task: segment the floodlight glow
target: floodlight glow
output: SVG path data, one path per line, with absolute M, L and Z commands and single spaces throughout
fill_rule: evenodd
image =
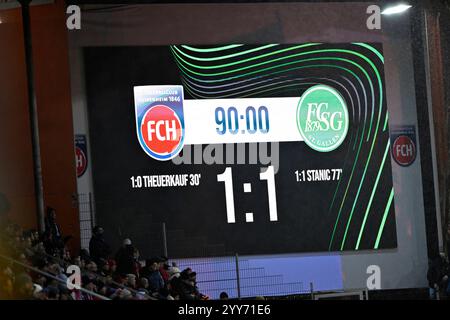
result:
M 402 13 L 406 11 L 412 7 L 411 5 L 403 4 L 399 4 L 394 6 L 386 8 L 381 14 L 386 15 L 391 15 L 398 14 Z

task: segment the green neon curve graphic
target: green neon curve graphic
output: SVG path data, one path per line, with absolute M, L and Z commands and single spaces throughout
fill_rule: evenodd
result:
M 320 43 L 310 43 L 287 48 L 252 57 L 237 61 L 219 65 L 206 66 L 202 66 L 190 65 L 199 69 L 218 69 L 245 63 L 251 61 L 258 60 L 266 57 L 275 55 L 289 51 L 313 46 L 320 45 Z M 266 46 L 260 47 L 225 56 L 214 57 L 210 58 L 201 58 L 192 56 L 185 53 L 176 46 L 170 46 L 182 55 L 190 59 L 197 61 L 205 61 L 207 62 L 221 60 L 231 58 L 261 50 L 266 49 L 277 45 L 268 45 Z
M 390 112 L 386 111 L 385 124 L 384 122 L 383 132 L 384 132 L 386 131 L 388 126 L 389 113 Z
M 373 98 L 374 94 L 374 90 L 372 81 L 370 77 L 364 68 L 363 68 L 358 64 L 350 60 L 342 58 L 330 57 L 322 57 L 320 58 L 316 58 L 304 59 L 283 64 L 274 66 L 260 70 L 253 71 L 249 73 L 239 75 L 225 79 L 223 79 L 213 82 L 221 82 L 238 78 L 240 78 L 247 75 L 261 73 L 261 72 L 289 65 L 296 64 L 303 62 L 316 61 L 332 60 L 337 61 L 343 61 L 352 64 L 362 71 L 366 77 L 369 83 L 372 95 Z M 192 73 L 192 70 L 191 70 L 178 61 L 177 62 L 180 67 L 185 70 Z M 194 80 L 205 82 L 199 79 L 194 78 L 182 70 L 182 72 L 190 78 Z M 370 133 L 372 125 L 373 119 L 373 110 L 370 124 L 369 133 Z M 372 98 L 372 110 L 375 108 L 374 101 Z M 293 69 L 289 69 L 288 70 L 284 70 L 281 72 L 286 72 Z M 378 74 L 379 82 L 381 79 Z M 382 91 L 382 87 L 380 83 L 380 87 Z
M 379 117 L 373 143 L 370 152 L 368 160 L 366 163 L 366 165 L 357 194 L 355 201 L 353 205 L 352 210 L 348 219 L 344 235 L 340 249 L 342 251 L 344 246 L 347 234 L 353 214 L 355 204 L 359 196 L 359 194 L 368 166 L 376 139 L 376 136 L 378 132 L 379 120 L 380 120 L 382 104 L 382 100 L 380 100 L 380 108 Z M 361 139 L 360 143 L 350 177 L 341 204 L 335 224 L 333 230 L 332 235 L 329 246 L 329 251 L 331 251 L 331 247 L 333 242 L 338 223 L 341 217 L 342 209 L 346 199 L 349 187 L 351 183 L 358 158 L 361 150 L 363 139 Z
M 390 145 L 390 141 L 388 140 L 382 162 L 379 169 L 369 201 L 367 206 L 362 224 L 359 233 L 356 245 L 355 250 L 359 250 L 360 243 L 364 230 L 366 223 L 375 194 L 385 163 L 389 150 Z
M 371 79 L 365 70 L 358 64 L 350 60 L 339 58 L 331 57 L 329 58 L 319 58 L 305 59 L 298 61 L 282 64 L 281 66 L 285 65 L 290 65 L 296 63 L 307 61 L 328 60 L 344 61 L 357 66 L 365 75 L 371 87 L 372 97 L 374 96 L 374 91 Z M 359 154 L 361 150 L 362 144 L 363 139 L 361 139 L 356 158 L 353 167 L 351 177 L 348 183 L 345 195 L 341 205 L 337 220 L 335 226 L 330 244 L 330 248 L 334 237 L 337 224 L 340 218 L 341 213 L 342 209 L 348 190 L 349 186 L 351 182 Z M 258 71 L 254 71 L 247 74 L 249 74 L 262 72 L 264 70 L 260 70 Z M 272 67 L 265 69 L 272 69 L 280 67 L 280 66 L 280 65 Z M 187 67 L 183 66 L 180 62 L 180 66 L 190 71 Z M 237 78 L 245 75 L 239 75 L 230 78 Z M 374 106 L 374 101 L 372 100 L 373 108 Z M 299 67 L 295 69 L 299 69 L 303 67 Z M 366 131 L 364 127 L 363 132 Z M 317 66 L 323 66 L 322 64 Z M 284 70 L 285 73 L 288 70 Z M 358 79 L 360 78 L 356 76 Z M 351 74 L 355 75 L 354 73 Z
M 348 72 L 356 78 L 362 86 L 362 80 L 351 70 L 341 66 L 335 65 L 327 65 L 323 64 L 321 65 L 313 65 L 296 67 L 269 73 L 262 75 L 265 77 L 287 72 L 301 69 L 310 68 L 330 67 L 344 70 Z M 179 70 L 186 76 L 192 80 L 205 83 L 221 82 L 229 80 L 233 80 L 242 76 L 236 76 L 215 81 L 216 80 L 203 80 L 195 77 L 187 73 L 184 69 L 184 65 L 178 63 L 177 60 L 177 64 L 182 67 Z M 333 60 L 338 59 L 333 57 L 329 57 L 327 58 L 318 58 L 306 59 L 286 64 L 280 65 L 266 69 L 267 70 L 274 69 L 278 67 L 282 67 L 288 65 L 304 62 L 314 61 L 321 60 L 319 61 L 326 60 Z M 253 74 L 255 74 L 255 72 L 251 72 L 243 75 L 243 76 Z M 370 82 L 370 79 L 367 80 Z
M 361 137 L 360 142 L 358 149 L 352 169 L 351 173 L 342 201 L 339 209 L 338 214 L 333 230 L 332 235 L 329 246 L 329 251 L 331 251 L 331 248 L 334 238 L 338 223 L 339 222 L 342 211 L 343 206 L 352 180 L 353 178 L 354 171 L 357 163 L 362 146 L 363 141 L 363 137 Z
M 364 86 L 360 78 L 352 71 L 351 70 L 341 66 L 333 65 L 311 65 L 309 66 L 304 66 L 292 68 L 267 74 L 266 76 L 273 75 L 285 72 L 306 68 L 313 68 L 318 67 L 316 68 L 328 67 L 340 69 L 345 71 L 348 72 L 355 77 L 361 86 L 361 87 L 365 87 Z M 191 76 L 185 72 L 181 67 L 180 71 L 187 76 L 187 77 L 200 82 L 201 80 Z M 193 95 L 197 96 L 195 97 L 205 98 L 209 98 L 209 97 L 201 95 L 197 93 Z M 355 148 L 359 133 L 360 128 L 358 128 L 358 130 L 357 135 L 355 139 L 355 143 L 353 149 Z M 188 92 L 193 93 L 192 89 L 193 91 L 194 90 L 199 91 L 191 86 L 190 85 L 191 90 Z M 366 123 L 364 120 L 364 124 L 362 132 L 365 132 Z M 253 94 L 251 95 L 243 96 L 245 97 L 252 96 Z M 232 97 L 231 93 L 228 97 Z M 337 193 L 337 189 L 336 188 L 335 194 Z M 370 79 L 367 80 L 370 82 Z M 338 188 L 340 183 L 339 181 Z M 220 97 L 224 97 L 226 96 L 222 96 Z M 333 201 L 334 203 L 334 199 L 333 197 Z M 235 89 L 238 90 L 239 88 Z
M 187 71 L 182 70 L 184 74 L 190 78 L 193 78 L 198 81 L 205 82 L 222 82 L 228 80 L 235 79 L 246 75 L 258 73 L 291 64 L 302 62 L 310 61 L 325 60 L 320 58 L 312 59 L 307 59 L 290 63 L 278 65 L 274 67 L 266 68 L 262 70 L 253 71 L 247 74 L 214 81 L 196 79 L 187 73 L 190 72 L 194 74 L 208 76 L 213 76 L 209 74 L 204 74 L 191 70 L 183 65 L 182 61 L 183 62 L 189 65 L 187 62 L 174 52 L 174 55 L 179 65 Z M 354 53 L 369 63 L 377 76 L 380 90 L 380 106 L 377 125 L 374 136 L 376 136 L 378 132 L 379 124 L 381 116 L 383 95 L 382 92 L 381 78 L 376 67 L 367 58 L 357 53 Z M 372 96 L 372 114 L 370 123 L 370 127 L 368 132 L 366 141 L 370 140 L 371 131 L 373 123 L 374 99 L 373 101 L 374 93 L 373 86 L 370 78 L 365 70 L 361 66 L 357 65 L 357 66 L 365 75 L 369 82 L 371 86 Z M 370 46 L 365 44 L 355 43 L 355 44 L 366 48 L 374 53 L 379 57 L 382 62 L 384 62 L 384 59 L 380 53 L 374 48 Z M 374 138 L 371 149 L 369 157 L 366 163 L 365 171 L 363 175 L 363 179 L 364 179 L 371 156 L 376 139 Z M 247 69 L 254 66 L 249 66 L 251 67 L 241 68 L 237 70 L 225 71 L 228 73 L 240 71 L 243 69 Z M 345 52 L 349 50 L 334 50 L 330 49 L 325 51 L 330 51 Z M 345 61 L 346 59 L 335 58 L 334 60 L 341 61 Z M 347 228 L 351 221 L 352 213 L 347 223 Z M 282 71 L 274 72 L 274 74 L 288 71 L 284 70 Z M 385 130 L 387 123 L 387 117 L 386 117 L 384 129 Z M 321 50 L 309 52 L 312 53 L 317 53 Z M 355 164 L 359 156 L 359 151 L 355 161 Z M 265 91 L 277 90 L 273 88 Z M 354 148 L 356 145 L 357 139 L 355 139 L 355 143 Z M 257 92 L 250 94 L 251 95 L 257 94 Z M 344 204 L 346 195 L 345 195 L 343 201 Z M 195 67 L 199 67 L 192 64 L 191 65 Z M 358 78 L 360 82 L 360 79 L 354 74 L 352 74 Z M 360 191 L 362 183 L 360 185 L 359 191 Z M 349 61 L 346 61 L 350 63 L 356 64 Z M 307 54 L 305 53 L 299 54 L 300 55 Z M 285 57 L 283 58 L 287 59 L 290 57 Z M 275 59 L 275 61 L 283 59 Z M 345 243 L 345 235 L 343 241 Z M 292 68 L 295 69 L 301 69 L 299 68 Z M 296 86 L 294 85 L 287 85 L 290 86 Z M 291 55 L 292 57 L 297 55 Z M 352 182 L 349 180 L 349 184 Z M 272 62 L 270 61 L 265 64 Z M 354 175 L 352 173 L 351 177 Z M 365 132 L 365 129 L 362 131 Z M 345 230 L 348 231 L 348 228 Z M 259 64 L 261 65 L 265 63 Z M 360 146 L 361 148 L 361 141 Z
M 182 47 L 194 52 L 207 53 L 212 52 L 216 52 L 223 51 L 231 49 L 238 47 L 244 46 L 244 44 L 231 44 L 233 45 L 228 45 L 224 46 L 209 48 L 198 48 L 186 45 L 182 45 Z
M 370 59 L 354 51 L 341 49 L 328 49 L 309 51 L 283 57 L 240 68 L 216 73 L 206 74 L 194 71 L 183 65 L 183 63 L 195 68 L 203 69 L 204 67 L 195 65 L 187 62 L 182 58 L 171 48 L 172 51 L 179 65 L 188 72 L 196 75 L 209 77 L 228 74 L 237 72 L 258 66 L 278 61 L 285 60 L 289 58 L 308 54 L 319 53 L 326 53 L 330 52 L 337 53 L 345 53 L 357 56 L 368 62 L 376 74 L 379 81 L 379 87 L 381 95 L 383 94 L 380 75 L 376 67 Z M 286 63 L 240 75 L 226 79 L 222 79 L 221 81 L 229 80 L 251 74 L 258 73 L 275 68 L 297 63 L 311 61 L 323 60 L 323 58 L 314 58 L 310 59 L 303 59 L 288 63 Z M 358 67 L 367 77 L 370 83 L 372 96 L 374 96 L 374 91 L 372 82 L 365 69 L 358 64 L 350 60 L 342 58 L 334 58 L 334 60 L 343 61 L 350 63 Z M 372 99 L 372 108 L 371 119 L 366 141 L 369 141 L 372 129 L 373 120 L 375 105 Z M 333 60 L 331 57 L 325 60 Z
M 381 78 L 378 72 L 377 71 L 377 75 L 380 88 L 380 108 L 379 110 L 377 123 L 375 131 L 373 138 L 373 140 L 369 154 L 361 180 L 350 214 L 345 231 L 343 239 L 341 245 L 341 252 L 343 249 L 345 244 L 346 238 L 348 231 L 353 215 L 356 204 L 357 201 L 361 190 L 362 185 L 364 181 L 367 171 L 371 158 L 377 137 L 380 122 L 383 103 L 383 95 L 381 82 Z
M 306 55 L 324 53 L 344 53 L 356 56 L 366 61 L 371 66 L 373 70 L 377 73 L 378 71 L 372 61 L 363 55 L 355 51 L 342 49 L 320 49 L 322 50 L 317 50 L 301 52 L 296 54 L 293 54 L 262 62 L 243 67 L 215 73 L 201 73 L 185 68 L 189 71 L 194 74 L 202 76 L 207 77 L 221 76 L 239 72 L 250 69 L 265 65 Z M 184 59 L 170 46 L 171 51 L 175 55 L 177 59 L 186 65 L 193 68 L 203 70 L 218 68 L 224 68 L 229 66 L 232 64 L 225 64 L 217 66 L 200 66 L 189 62 Z M 317 45 L 315 44 L 302 45 L 306 46 Z M 248 59 L 253 61 L 253 58 Z M 287 49 L 284 49 L 285 52 Z
M 322 68 L 326 67 L 331 68 L 335 68 L 346 71 L 356 78 L 356 79 L 363 89 L 364 85 L 358 75 L 357 75 L 351 70 L 341 66 L 335 65 L 323 64 L 321 65 L 316 65 L 302 66 L 274 72 L 267 74 L 266 76 L 274 75 L 279 74 L 285 72 L 302 69 L 309 68 Z M 197 81 L 201 81 L 201 80 L 191 76 L 187 74 L 186 73 L 181 67 L 180 71 L 189 78 L 190 78 Z M 355 145 L 357 143 L 360 128 L 358 128 L 357 137 L 356 135 L 355 141 Z M 364 124 L 362 132 L 365 132 L 366 123 L 364 120 Z M 193 95 L 200 97 L 197 93 Z M 203 98 L 208 98 L 210 97 L 203 96 Z M 246 97 L 251 96 L 250 94 Z M 195 90 L 195 89 L 191 87 L 191 88 Z M 192 91 L 189 92 L 192 93 Z
M 384 64 L 384 58 L 383 56 L 378 50 L 371 46 L 365 43 L 354 43 L 352 44 L 357 45 L 366 48 L 376 54 L 383 64 Z
M 251 53 L 267 49 L 276 46 L 278 46 L 278 44 L 270 44 L 268 45 L 267 45 L 239 52 L 222 56 L 204 58 L 192 56 L 179 49 L 177 46 L 171 46 L 175 49 L 181 54 L 184 56 L 193 60 L 199 61 L 203 61 L 207 62 L 214 61 L 225 60 L 231 58 L 237 57 Z
M 391 191 L 386 207 L 384 212 L 382 221 L 380 225 L 376 240 L 374 247 L 374 249 L 378 249 L 381 238 L 384 228 L 390 209 L 394 196 L 394 190 L 392 187 Z
M 236 69 L 229 70 L 217 73 L 205 74 L 191 70 L 185 66 L 183 66 L 186 70 L 194 74 L 207 77 L 223 75 L 233 73 L 271 63 L 309 54 L 333 52 L 334 53 L 345 53 L 354 55 L 366 61 L 371 66 L 378 78 L 380 78 L 377 68 L 369 58 L 359 53 L 351 50 L 339 49 L 324 49 L 318 50 L 308 51 L 286 56 L 271 60 Z M 177 51 L 192 59 L 196 58 L 185 54 L 175 46 L 171 46 L 170 48 L 177 60 L 181 61 L 180 65 L 184 64 L 197 69 L 207 69 L 224 68 L 233 65 L 254 60 L 266 56 L 282 53 L 287 51 L 310 46 L 318 45 L 317 43 L 305 44 L 284 49 L 263 55 L 231 63 L 221 65 L 209 66 L 200 66 L 188 62 L 179 56 L 176 51 Z M 371 133 L 374 113 L 374 105 L 372 111 L 370 125 L 366 140 L 369 141 Z M 380 54 L 376 49 L 368 45 L 357 43 L 357 45 L 366 47 L 373 52 Z M 381 85 L 379 82 L 381 93 L 382 91 Z
M 278 83 L 274 83 L 276 84 L 271 84 L 254 88 L 245 90 L 239 92 L 240 95 L 244 93 L 246 93 L 260 89 L 276 85 L 278 85 Z M 301 83 L 295 83 L 287 86 L 289 87 L 297 85 L 297 86 L 308 85 L 314 85 L 318 83 L 315 83 L 309 82 L 305 83 L 299 82 Z M 228 98 L 232 97 L 236 94 L 234 93 L 230 93 L 232 94 L 219 95 L 215 95 L 214 98 Z M 192 86 L 185 81 L 182 80 L 184 86 L 189 87 L 191 91 L 195 90 Z M 198 93 L 195 93 L 196 97 L 206 99 L 210 98 L 210 97 L 202 95 Z M 271 90 L 261 90 L 263 91 L 258 91 L 251 94 L 252 95 L 258 94 L 261 93 L 268 91 L 273 91 Z M 279 87 L 275 87 L 278 88 L 283 88 L 286 86 L 281 86 Z M 245 98 L 245 95 L 240 96 Z
M 295 83 L 297 84 L 293 84 L 281 86 L 273 88 L 255 92 L 247 95 L 243 95 L 242 98 L 249 97 L 263 93 L 267 92 L 274 91 L 287 88 L 295 87 L 299 88 L 298 87 L 303 85 L 307 85 L 316 84 L 314 83 L 305 83 L 301 84 Z M 186 87 L 186 91 L 190 93 L 193 97 L 200 98 L 210 98 L 192 92 L 190 87 Z
M 330 213 L 336 199 L 337 193 L 339 189 L 342 179 L 339 179 L 337 186 L 334 192 L 331 204 L 329 208 L 328 213 Z M 349 149 L 347 151 L 345 159 L 342 167 L 345 168 L 348 161 L 349 156 L 350 152 L 351 145 L 354 138 L 353 136 L 353 132 L 352 132 L 350 141 L 349 145 Z M 358 130 L 355 138 L 355 142 L 356 142 L 358 138 L 359 128 Z M 331 242 L 328 249 L 330 252 L 331 248 Z M 334 228 L 333 232 L 334 231 L 336 227 L 336 223 Z
M 183 63 L 191 67 L 199 69 L 204 69 L 220 67 L 226 67 L 231 64 L 227 64 L 216 66 L 199 66 L 188 62 L 179 56 L 175 50 L 171 47 L 169 47 L 177 60 L 181 61 L 180 65 L 182 66 L 189 72 L 196 75 L 208 77 L 224 75 L 234 73 L 263 65 L 296 57 L 310 54 L 321 53 L 326 53 L 330 52 L 335 53 L 345 53 L 349 54 L 354 55 L 364 60 L 369 64 L 379 80 L 379 88 L 382 95 L 383 90 L 381 83 L 381 78 L 377 68 L 370 59 L 363 55 L 357 52 L 351 50 L 339 49 L 327 49 L 308 51 L 286 56 L 271 60 L 240 68 L 221 72 L 217 73 L 206 74 L 194 71 L 190 69 L 183 65 Z M 370 125 L 366 140 L 369 141 L 372 129 L 373 120 L 374 112 L 374 106 L 373 104 L 372 109 Z M 374 94 L 373 87 L 371 87 L 372 93 L 372 97 Z M 310 46 L 317 44 L 306 44 Z M 364 73 L 367 72 L 362 68 L 361 68 Z M 285 65 L 282 64 L 277 66 L 279 67 Z M 300 60 L 297 62 L 305 61 L 307 60 Z M 360 66 L 359 63 L 355 65 Z M 289 49 L 284 49 L 284 51 L 288 50 Z M 264 71 L 265 69 L 260 70 Z

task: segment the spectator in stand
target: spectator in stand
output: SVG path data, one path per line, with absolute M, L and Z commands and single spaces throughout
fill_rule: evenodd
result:
M 78 266 L 80 269 L 84 269 L 85 267 L 85 260 L 82 259 L 81 256 L 78 256 L 73 259 L 73 264 Z
M 174 298 L 170 293 L 169 289 L 168 289 L 165 287 L 163 287 L 157 292 L 158 293 L 153 295 L 154 297 L 160 300 L 174 300 Z
M 34 289 L 32 279 L 28 274 L 24 273 L 20 274 L 19 274 L 15 280 L 14 287 L 15 285 L 15 295 L 14 295 L 16 299 L 26 300 L 27 299 L 33 299 Z
M 134 260 L 134 273 L 139 279 L 140 275 L 140 272 L 142 268 L 141 262 L 139 261 L 140 255 L 140 253 L 138 249 L 136 248 L 134 248 L 133 256 Z
M 27 264 L 52 275 L 54 277 L 47 276 L 35 271 L 31 271 L 16 264 L 0 259 L 0 299 L 69 300 L 95 300 L 99 299 L 96 295 L 90 294 L 77 289 L 68 290 L 66 283 L 67 277 L 64 271 L 68 264 L 74 264 L 80 267 L 82 277 L 81 282 L 82 288 L 112 299 L 118 299 L 122 300 L 135 299 L 143 300 L 152 298 L 170 300 L 178 298 L 196 300 L 205 298 L 196 287 L 196 274 L 190 268 L 183 271 L 182 282 L 180 270 L 175 265 L 169 266 L 166 258 L 156 257 L 148 260 L 145 268 L 141 272 L 138 260 L 139 256 L 139 251 L 131 245 L 131 241 L 127 239 L 117 255 L 120 261 L 118 269 L 114 260 L 103 260 L 98 264 L 92 259 L 86 250 L 81 250 L 79 256 L 72 257 L 69 251 L 56 248 L 57 257 L 50 256 L 45 252 L 44 241 L 57 239 L 61 239 L 61 232 L 59 227 L 56 223 L 56 215 L 53 210 L 48 213 L 46 237 L 41 237 L 35 230 L 27 231 L 6 220 L 0 228 L 0 253 L 4 254 L 21 263 Z M 137 292 L 131 289 L 138 288 Z
M 159 271 L 162 277 L 165 284 L 166 284 L 166 286 L 169 281 L 170 276 L 169 272 L 170 266 L 168 262 L 168 258 L 164 256 L 161 256 L 161 261 Z
M 42 267 L 46 264 L 47 260 L 47 255 L 44 244 L 42 241 L 38 241 L 32 248 L 32 254 L 31 259 L 30 259 L 32 264 L 37 266 Z
M 197 298 L 195 285 L 190 278 L 190 274 L 192 271 L 186 269 L 181 272 L 180 277 L 176 278 L 172 280 L 171 284 L 174 295 L 179 297 L 180 300 L 198 300 Z
M 139 283 L 137 291 L 138 291 L 140 295 L 149 295 L 149 290 L 148 292 L 149 286 L 149 282 L 147 278 L 143 277 L 142 276 L 139 280 Z
M 132 273 L 137 275 L 138 262 L 137 260 L 139 256 L 137 249 L 131 245 L 131 241 L 128 239 L 124 239 L 124 244 L 118 251 L 115 256 L 115 258 L 117 265 L 117 273 L 124 275 Z
M 176 263 L 174 261 L 168 271 L 169 273 L 169 283 L 174 278 L 178 278 L 180 276 L 181 270 L 178 268 Z
M 229 298 L 227 293 L 225 292 L 221 292 L 219 297 L 221 301 L 222 300 L 228 300 Z
M 47 209 L 47 214 L 45 219 L 45 223 L 44 242 L 47 253 L 51 255 L 61 255 L 63 251 L 64 245 L 61 230 L 59 226 L 56 221 L 56 209 L 49 207 Z
M 93 234 L 90 240 L 89 245 L 89 252 L 91 257 L 97 264 L 101 264 L 108 259 L 111 252 L 110 246 L 106 242 L 104 238 L 104 231 L 101 226 L 97 226 L 93 228 Z
M 117 269 L 117 265 L 115 260 L 113 259 L 109 259 L 107 263 L 108 263 L 109 267 L 109 274 L 112 275 L 116 273 Z
M 115 293 L 110 297 L 114 300 L 132 300 L 133 298 L 132 294 L 129 290 L 125 289 L 119 289 L 115 291 Z
M 0 277 L 0 288 L 3 290 L 0 290 L 0 299 L 4 300 L 13 298 L 14 294 L 14 286 L 15 288 L 14 279 L 14 274 L 12 270 L 9 266 L 3 266 L 3 270 L 1 270 Z
M 448 280 L 448 267 L 446 262 L 445 257 L 439 254 L 436 258 L 429 260 L 429 268 L 427 274 L 427 278 L 429 283 L 429 287 L 430 299 L 438 299 L 439 294 L 442 289 L 445 288 Z
M 126 274 L 131 273 L 132 269 L 133 261 L 132 253 L 133 249 L 132 245 L 126 245 L 125 247 L 121 247 L 118 251 L 115 256 L 115 260 L 117 263 L 117 273 L 122 275 Z
M 136 275 L 134 274 L 128 274 L 127 277 L 127 281 L 125 285 L 130 288 L 133 289 L 137 288 L 136 287 L 137 282 L 136 281 Z
M 110 267 L 110 263 L 109 265 L 108 261 L 103 261 L 105 262 L 100 263 L 100 273 L 99 271 L 100 276 L 104 277 L 112 275 Z
M 88 262 L 85 267 L 82 271 L 82 277 L 88 278 L 94 282 L 97 276 L 96 274 L 98 270 L 98 268 L 95 262 L 93 261 Z
M 39 285 L 35 284 L 34 285 L 33 299 L 38 300 L 47 300 L 47 296 L 43 289 L 44 288 Z
M 108 281 L 104 281 L 106 282 L 98 289 L 98 293 L 103 296 L 108 297 L 112 295 L 115 291 L 116 290 L 112 288 L 110 284 L 108 284 Z
M 71 261 L 72 261 L 72 257 L 70 251 L 66 248 L 64 248 L 64 250 L 62 259 L 63 264 L 68 265 L 72 264 Z
M 83 276 L 85 277 L 82 277 L 82 285 L 84 289 L 91 291 L 95 293 L 97 292 L 97 287 L 94 279 L 91 278 L 87 276 Z M 82 300 L 96 300 L 95 296 L 91 294 L 83 292 L 82 295 Z
M 196 272 L 192 272 L 192 270 L 189 274 L 189 279 L 192 284 L 194 287 L 194 293 L 196 297 L 196 299 L 203 300 L 209 300 L 209 297 L 201 293 L 200 292 L 197 286 Z
M 49 297 L 49 293 L 50 294 L 54 295 L 57 294 L 59 295 L 60 290 L 59 289 L 59 283 L 57 280 L 50 278 L 48 279 L 48 283 L 45 289 L 42 290 L 46 293 L 47 297 Z
M 40 288 L 41 290 L 45 287 L 46 287 L 47 282 L 47 278 L 44 275 L 40 274 L 36 274 L 34 282 L 35 286 L 35 290 L 36 288 Z
M 72 301 L 73 300 L 77 300 L 75 301 L 84 300 L 84 296 L 82 292 L 80 290 L 76 289 L 74 289 L 71 294 Z
M 126 275 L 121 275 L 117 273 L 116 273 L 113 278 L 113 280 L 116 284 L 117 282 L 117 288 L 121 288 L 125 287 L 127 282 L 127 278 Z
M 119 249 L 116 254 L 116 256 L 120 254 L 121 252 L 125 250 L 127 246 L 132 245 L 132 243 L 130 239 L 129 238 L 125 238 L 127 239 L 124 239 L 122 245 Z
M 159 270 L 160 268 L 161 259 L 158 257 L 153 257 L 153 258 L 146 260 L 146 262 L 145 267 L 141 273 L 141 277 L 147 278 L 149 282 L 149 291 L 153 293 L 155 293 L 165 286 L 164 281 Z
M 95 273 L 98 271 L 98 267 L 96 263 L 93 261 L 91 261 L 85 265 L 87 266 L 85 267 L 88 272 Z
M 83 249 L 81 249 L 80 252 L 80 258 L 87 263 L 91 261 L 92 260 L 88 251 L 89 250 Z
M 52 263 L 49 267 L 49 268 L 48 272 L 54 276 L 58 279 L 59 279 L 59 282 L 55 280 L 53 280 L 59 291 L 66 289 L 67 277 L 63 271 L 63 268 L 57 263 Z
M 63 289 L 65 290 L 61 290 L 59 300 L 67 301 L 68 300 L 73 300 L 69 290 L 67 289 Z
M 60 293 L 58 289 L 54 287 L 48 287 L 47 290 L 46 294 L 47 296 L 47 300 L 59 300 L 60 296 Z

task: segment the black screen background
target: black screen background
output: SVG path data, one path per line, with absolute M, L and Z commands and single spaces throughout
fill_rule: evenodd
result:
M 339 250 L 340 241 L 329 247 L 330 240 L 337 214 L 336 210 L 329 211 L 330 202 L 338 182 L 320 182 L 300 183 L 296 181 L 294 171 L 299 170 L 330 168 L 342 168 L 350 147 L 349 138 L 335 151 L 328 153 L 315 152 L 302 142 L 280 143 L 280 171 L 275 175 L 279 221 L 270 223 L 266 182 L 258 179 L 261 165 L 174 165 L 171 161 L 165 162 L 156 161 L 143 152 L 136 137 L 133 87 L 140 85 L 182 85 L 180 73 L 167 46 L 155 47 L 117 47 L 85 49 L 85 64 L 91 148 L 97 223 L 105 227 L 107 239 L 114 245 L 119 245 L 123 238 L 130 237 L 144 256 L 162 253 L 162 223 L 166 224 L 168 252 L 171 257 L 223 256 L 233 254 L 266 254 L 331 251 Z M 365 179 L 369 184 L 362 189 L 348 233 L 344 250 L 354 250 L 366 206 L 382 159 L 389 133 L 380 133 L 372 155 L 373 166 L 369 166 Z M 372 249 L 392 185 L 390 158 L 380 178 L 377 195 L 381 201 L 374 201 L 359 249 Z M 131 189 L 130 176 L 177 173 L 201 173 L 200 187 L 175 188 Z M 217 174 L 223 173 L 227 166 L 233 167 L 233 181 L 237 224 L 226 224 L 226 214 L 224 184 L 217 182 Z M 394 207 L 393 205 L 385 225 L 379 248 L 396 248 L 396 237 Z M 360 179 L 370 148 L 364 147 L 355 168 L 355 179 Z M 346 202 L 343 207 L 342 219 L 346 222 L 353 202 Z M 335 239 L 342 239 L 346 226 L 342 222 L 337 225 Z M 353 183 L 348 191 L 347 198 L 355 198 L 359 184 Z M 254 213 L 254 223 L 245 223 L 245 211 Z M 243 183 L 252 183 L 252 193 L 243 193 Z M 268 96 L 293 96 L 293 92 L 279 92 Z M 355 134 L 356 125 L 351 124 L 348 136 Z M 322 73 L 311 69 L 310 74 L 318 76 Z M 185 98 L 192 98 L 185 90 Z M 344 172 L 350 171 L 345 167 Z

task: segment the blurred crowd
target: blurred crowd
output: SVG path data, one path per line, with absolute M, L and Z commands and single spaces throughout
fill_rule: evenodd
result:
M 83 248 L 76 256 L 70 252 L 67 245 L 72 237 L 64 236 L 57 222 L 56 211 L 48 207 L 45 223 L 45 230 L 42 234 L 35 230 L 25 230 L 18 225 L 0 216 L 0 299 L 65 300 L 100 300 L 104 299 L 121 300 L 209 300 L 208 296 L 202 294 L 197 286 L 196 272 L 189 268 L 180 270 L 175 262 L 170 262 L 166 256 L 158 256 L 147 259 L 141 259 L 139 251 L 133 244 L 131 239 L 124 239 L 121 247 L 114 251 L 104 238 L 104 230 L 100 225 L 93 228 L 88 250 Z M 449 263 L 445 255 L 441 254 L 434 259 L 430 259 L 427 275 L 430 299 L 448 299 L 450 295 Z M 219 299 L 228 300 L 228 294 L 222 291 Z M 75 277 L 74 270 L 80 271 Z
M 116 300 L 207 300 L 208 297 L 199 292 L 196 281 L 196 272 L 190 269 L 180 270 L 175 262 L 169 263 L 168 257 L 160 256 L 144 260 L 140 258 L 139 251 L 132 243 L 132 239 L 124 239 L 121 247 L 113 251 L 103 237 L 104 230 L 99 226 L 94 228 L 88 250 L 82 250 L 78 255 L 72 255 L 66 247 L 71 237 L 64 237 L 57 223 L 55 209 L 48 208 L 45 223 L 45 232 L 41 234 L 34 230 L 24 230 L 19 226 L 5 219 L 0 224 L 0 299 L 70 300 L 98 300 L 106 298 Z M 80 271 L 79 277 L 72 276 L 72 272 L 66 273 L 69 266 Z

